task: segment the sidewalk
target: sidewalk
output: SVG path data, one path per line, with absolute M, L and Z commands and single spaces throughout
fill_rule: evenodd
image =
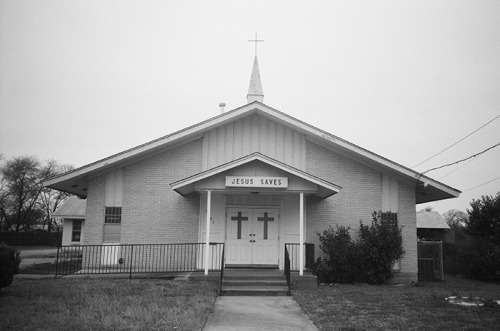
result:
M 317 327 L 314 325 L 292 297 L 286 296 L 267 297 L 249 296 L 220 296 L 216 299 L 214 311 L 210 317 L 202 331 L 229 330 L 303 330 L 318 331 Z

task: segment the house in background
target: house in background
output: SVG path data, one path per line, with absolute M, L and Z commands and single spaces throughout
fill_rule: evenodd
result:
M 419 240 L 436 241 L 449 242 L 454 243 L 455 240 L 454 233 L 444 219 L 438 212 L 432 211 L 418 211 L 416 217 L 417 215 L 417 235 Z
M 62 245 L 79 245 L 83 244 L 85 222 L 86 200 L 73 196 L 66 201 L 53 213 L 52 217 L 59 219 L 62 219 L 63 228 Z
M 406 254 L 397 266 L 398 281 L 417 281 L 417 267 L 416 204 L 457 197 L 461 192 L 446 185 L 286 114 L 263 103 L 264 97 L 261 84 L 258 63 L 255 57 L 246 104 L 240 107 L 174 133 L 87 165 L 46 181 L 46 186 L 76 195 L 86 200 L 85 223 L 85 236 L 79 236 L 84 245 L 162 244 L 201 243 L 207 247 L 200 257 L 200 265 L 208 274 L 211 243 L 223 243 L 226 267 L 263 267 L 284 269 L 285 244 L 294 243 L 298 245 L 298 274 L 304 274 L 304 242 L 315 244 L 315 256 L 321 255 L 317 233 L 331 226 L 342 225 L 357 229 L 361 219 L 368 225 L 373 211 L 391 212 L 391 217 L 403 226 L 403 243 Z M 113 259 L 106 259 L 106 263 L 127 263 L 128 258 L 121 250 L 113 250 Z

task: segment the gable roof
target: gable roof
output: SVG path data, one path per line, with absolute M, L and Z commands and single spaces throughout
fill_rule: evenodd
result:
M 259 102 L 255 101 L 189 127 L 98 161 L 45 181 L 44 185 L 52 188 L 85 197 L 88 183 L 88 177 L 152 155 L 187 142 L 203 137 L 204 132 L 252 114 L 256 114 L 292 128 L 306 135 L 306 139 L 339 153 L 343 154 L 352 159 L 408 183 L 414 184 L 418 189 L 415 203 L 421 203 L 456 197 L 460 195 L 460 191 L 381 156 L 295 118 Z
M 443 218 L 438 212 L 432 211 L 428 212 L 424 211 L 422 212 L 417 212 L 416 216 L 417 222 L 417 228 L 440 229 L 450 229 L 449 225 L 446 222 Z
M 59 207 L 52 215 L 52 216 L 56 218 L 71 219 L 84 219 L 86 211 L 86 200 L 79 198 L 75 196 L 72 196 Z
M 194 191 L 194 183 L 207 178 L 248 163 L 254 161 L 259 161 L 284 171 L 292 175 L 296 176 L 316 185 L 317 185 L 317 189 L 314 194 L 322 198 L 325 198 L 339 192 L 341 187 L 288 165 L 257 152 L 248 155 L 241 158 L 218 166 L 189 177 L 182 179 L 171 184 L 171 187 L 177 192 L 182 195 L 188 194 Z

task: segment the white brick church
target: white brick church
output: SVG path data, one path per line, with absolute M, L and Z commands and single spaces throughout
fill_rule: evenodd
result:
M 357 229 L 361 220 L 368 225 L 373 211 L 393 212 L 403 227 L 403 243 L 406 254 L 398 265 L 398 276 L 410 280 L 417 280 L 417 251 L 416 204 L 456 197 L 461 193 L 457 190 L 295 118 L 265 104 L 260 78 L 257 57 L 255 58 L 247 100 L 247 104 L 187 128 L 82 167 L 47 181 L 46 186 L 74 194 L 87 200 L 83 221 L 79 220 L 81 234 L 76 241 L 66 239 L 65 244 L 99 245 L 120 244 L 206 243 L 225 243 L 225 265 L 230 266 L 265 266 L 283 269 L 284 243 L 315 243 L 316 256 L 321 255 L 317 233 L 337 224 Z M 72 232 L 71 221 L 65 223 L 64 231 Z M 303 270 L 304 258 L 300 253 L 300 269 Z

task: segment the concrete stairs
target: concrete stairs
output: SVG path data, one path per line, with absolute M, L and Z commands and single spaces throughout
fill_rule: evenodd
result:
M 225 269 L 222 284 L 221 296 L 289 296 L 290 292 L 283 271 L 275 269 Z

